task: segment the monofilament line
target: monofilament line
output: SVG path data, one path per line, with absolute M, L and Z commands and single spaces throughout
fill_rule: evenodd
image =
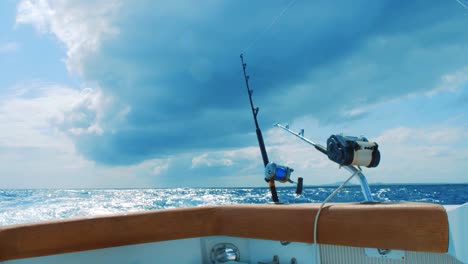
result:
M 259 34 L 254 38 L 251 42 L 243 51 L 244 53 L 248 51 L 251 47 L 253 47 L 260 38 L 261 37 L 269 31 L 273 26 L 287 11 L 287 10 L 291 8 L 297 0 L 291 0 L 287 6 L 283 9 L 279 15 L 275 17 L 269 25 Z
M 466 9 L 468 10 L 468 5 L 462 2 L 462 0 L 455 0 Z
M 356 171 L 331 194 L 326 198 L 319 208 L 316 214 L 314 222 L 314 243 L 315 259 L 315 263 L 320 263 L 319 250 L 318 251 L 317 237 L 318 221 L 321 211 L 327 202 L 331 199 L 342 189 L 346 186 L 346 184 L 360 171 Z

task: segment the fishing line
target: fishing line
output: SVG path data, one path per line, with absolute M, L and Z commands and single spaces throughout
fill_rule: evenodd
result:
M 316 262 L 314 263 L 320 263 L 319 260 L 320 259 L 317 241 L 317 236 L 318 220 L 322 209 L 328 201 L 336 195 L 340 190 L 344 188 L 347 183 L 356 175 L 361 171 L 359 170 L 355 172 L 350 176 L 350 177 L 331 194 L 326 198 L 319 208 L 316 214 L 314 222 L 314 242 L 315 258 Z
M 464 3 L 460 0 L 455 0 L 466 9 L 468 10 L 468 5 Z
M 243 52 L 245 53 L 246 52 L 255 45 L 258 40 L 273 27 L 273 26 L 287 11 L 287 10 L 291 8 L 297 0 L 291 0 L 287 6 L 282 10 L 280 14 L 276 16 L 268 26 L 264 28 L 264 30 L 253 39 L 249 45 L 245 48 Z

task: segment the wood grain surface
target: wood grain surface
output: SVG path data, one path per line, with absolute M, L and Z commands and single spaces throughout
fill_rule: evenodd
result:
M 127 245 L 206 236 L 233 236 L 238 237 L 312 243 L 314 218 L 320 204 L 305 204 L 283 205 L 265 204 L 263 205 L 232 205 L 160 210 L 89 218 L 0 227 L 0 261 L 7 260 Z M 342 203 L 325 205 L 319 218 L 317 235 L 319 243 L 325 244 L 361 247 L 381 248 L 444 253 L 448 247 L 448 223 L 445 209 L 439 205 L 419 203 L 371 204 Z

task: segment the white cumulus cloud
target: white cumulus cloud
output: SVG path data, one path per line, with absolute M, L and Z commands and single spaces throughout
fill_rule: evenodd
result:
M 66 124 L 68 119 L 84 118 L 83 124 L 89 124 L 76 129 L 91 132 L 93 124 L 100 118 L 88 118 L 86 114 L 98 116 L 103 106 L 102 101 L 102 96 L 99 91 L 90 89 L 78 90 L 65 86 L 52 83 L 35 81 L 18 84 L 5 90 L 9 92 L 0 95 L 0 171 L 0 185 L 4 188 L 81 188 L 104 187 L 144 187 L 153 185 L 151 176 L 162 172 L 168 168 L 168 162 L 159 160 L 150 160 L 136 165 L 121 167 L 110 167 L 100 166 L 82 156 L 77 152 L 69 134 L 57 128 L 57 121 Z M 79 111 L 83 111 L 83 117 L 77 117 Z
M 66 60 L 69 71 L 78 73 L 82 73 L 82 61 L 85 56 L 91 55 L 98 50 L 103 39 L 118 34 L 118 29 L 111 23 L 114 16 L 120 5 L 120 1 L 116 0 L 90 1 L 47 0 L 23 0 L 19 3 L 16 21 L 17 24 L 31 24 L 40 32 L 52 34 L 67 47 L 67 56 Z

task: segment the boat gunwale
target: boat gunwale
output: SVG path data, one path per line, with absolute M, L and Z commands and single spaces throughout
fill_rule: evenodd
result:
M 313 243 L 313 223 L 320 204 L 290 204 L 286 205 L 264 204 L 241 204 L 237 205 L 207 206 L 170 209 L 60 220 L 37 223 L 6 226 L 0 227 L 0 261 L 49 255 L 112 247 L 207 236 L 224 236 L 308 243 Z M 446 253 L 448 248 L 448 222 L 445 208 L 441 205 L 421 203 L 332 203 L 326 205 L 322 210 L 318 224 L 317 236 L 319 244 L 393 249 L 426 252 Z

